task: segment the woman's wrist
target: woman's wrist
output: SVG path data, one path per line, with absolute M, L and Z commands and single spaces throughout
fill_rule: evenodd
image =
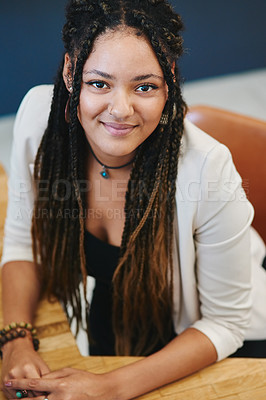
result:
M 36 352 L 39 348 L 39 340 L 37 336 L 37 330 L 33 327 L 31 323 L 26 323 L 23 321 L 19 322 L 21 323 L 13 322 L 12 322 L 4 327 L 0 332 L 0 357 L 2 360 L 3 354 L 2 349 L 7 343 L 15 341 L 29 337 Z
M 6 342 L 2 347 L 1 349 L 3 358 L 12 351 L 21 349 L 32 350 L 34 351 L 34 347 L 31 336 L 28 332 L 25 337 L 18 338 L 15 340 Z
M 108 394 L 108 398 L 112 400 L 126 400 L 121 396 L 122 391 L 120 385 L 121 387 L 121 381 L 118 377 L 117 370 L 113 370 L 102 375 L 105 388 L 105 392 Z

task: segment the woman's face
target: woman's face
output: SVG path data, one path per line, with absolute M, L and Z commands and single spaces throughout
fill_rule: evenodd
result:
M 154 130 L 158 124 L 167 99 L 168 92 L 162 70 L 150 44 L 143 36 L 137 36 L 133 31 L 123 30 L 103 34 L 96 41 L 93 49 L 84 66 L 80 96 L 80 102 L 78 110 L 78 116 L 88 141 L 95 153 L 102 162 L 108 165 L 119 165 L 133 158 L 136 149 Z

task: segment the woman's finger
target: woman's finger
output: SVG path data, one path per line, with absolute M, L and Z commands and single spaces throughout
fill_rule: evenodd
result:
M 2 390 L 5 395 L 6 398 L 9 399 L 16 397 L 17 399 L 16 394 L 17 390 L 16 389 L 12 389 L 5 387 L 3 387 Z M 32 398 L 40 395 L 40 393 L 34 393 L 33 391 L 29 390 L 28 391 L 28 397 Z
M 15 389 L 13 389 L 7 388 L 3 386 L 2 388 L 1 388 L 7 399 L 11 399 L 16 398 L 17 400 L 16 394 L 17 390 Z M 30 395 L 30 392 L 28 392 L 28 396 L 30 397 L 34 397 Z
M 30 390 L 37 392 L 48 392 L 53 391 L 54 388 L 56 388 L 57 382 L 53 379 L 46 379 L 42 378 L 34 379 L 30 378 L 32 379 L 13 379 L 8 381 L 4 384 L 6 388 L 10 389 L 14 389 L 23 390 L 23 389 Z
M 27 366 L 25 372 L 27 375 L 16 377 L 16 379 L 23 379 L 27 378 L 27 376 L 34 379 L 36 378 L 40 378 L 40 375 L 36 369 L 37 368 L 31 368 Z M 8 387 L 3 384 L 3 390 L 5 393 L 5 395 L 8 399 L 16 397 L 16 390 L 13 389 Z M 33 391 L 29 390 L 28 393 L 28 397 L 32 398 L 35 397 L 36 397 L 36 395 Z M 8 376 L 4 381 L 6 382 L 14 379 L 14 376 L 10 375 L 12 376 Z M 36 394 L 39 395 L 39 394 L 40 393 Z
M 65 368 L 51 372 L 48 373 L 43 375 L 42 377 L 46 379 L 56 379 L 61 378 L 72 375 L 73 373 L 73 369 L 69 368 Z
M 14 398 L 16 391 L 12 390 L 7 390 L 7 389 L 3 387 L 2 390 L 4 394 L 7 399 L 11 399 Z
M 39 395 L 35 397 L 34 396 L 34 400 L 43 400 L 47 399 L 47 396 L 45 395 Z M 24 400 L 32 400 L 32 398 L 28 397 L 24 398 L 22 399 Z M 9 399 L 11 400 L 18 400 L 18 398 L 16 397 L 12 398 Z M 50 400 L 49 398 L 48 400 Z

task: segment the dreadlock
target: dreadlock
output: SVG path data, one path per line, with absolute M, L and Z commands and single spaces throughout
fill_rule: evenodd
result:
M 35 262 L 39 264 L 43 289 L 51 299 L 54 295 L 61 300 L 70 319 L 68 304 L 72 307 L 72 317 L 76 318 L 79 326 L 82 320 L 82 304 L 79 286 L 82 279 L 85 298 L 87 274 L 84 251 L 84 214 L 88 205 L 79 183 L 85 180 L 86 138 L 77 116 L 83 67 L 92 50 L 95 40 L 103 33 L 123 27 L 133 28 L 135 33 L 148 39 L 156 55 L 163 72 L 168 88 L 168 98 L 164 111 L 167 116 L 167 124 L 158 126 L 150 136 L 139 148 L 133 165 L 126 195 L 125 212 L 126 216 L 120 251 L 120 260 L 113 277 L 113 325 L 116 342 L 116 355 L 147 355 L 159 343 L 165 344 L 170 340 L 173 308 L 173 264 L 172 255 L 176 181 L 179 151 L 183 128 L 183 121 L 186 107 L 181 95 L 179 72 L 176 63 L 173 72 L 173 63 L 182 55 L 182 39 L 179 33 L 183 28 L 182 21 L 166 0 L 70 0 L 66 8 L 66 22 L 63 29 L 63 39 L 66 51 L 72 60 L 73 90 L 69 105 L 69 125 L 65 120 L 64 115 L 68 94 L 62 75 L 64 62 L 59 66 L 48 124 L 37 153 L 34 174 L 36 190 L 36 198 L 32 224 L 33 251 Z M 66 219 L 65 210 L 78 210 L 77 214 L 70 212 Z M 44 189 L 47 196 L 42 196 Z

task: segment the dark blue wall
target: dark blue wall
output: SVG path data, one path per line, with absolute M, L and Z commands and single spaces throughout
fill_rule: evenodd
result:
M 173 0 L 174 7 L 183 17 L 186 28 L 184 34 L 186 53 L 181 63 L 182 73 L 186 81 L 212 76 L 266 67 L 266 0 Z M 11 113 L 15 112 L 25 92 L 31 87 L 38 84 L 52 82 L 59 62 L 63 52 L 63 47 L 61 43 L 61 30 L 64 19 L 64 10 L 65 0 L 11 0 L 0 0 L 0 86 L 1 90 L 0 103 L 0 115 Z
M 183 58 L 181 63 L 183 75 L 187 81 L 211 76 L 220 75 L 253 69 L 266 67 L 266 0 L 177 0 L 173 1 L 176 11 L 180 12 L 186 27 L 184 34 L 186 54 Z

